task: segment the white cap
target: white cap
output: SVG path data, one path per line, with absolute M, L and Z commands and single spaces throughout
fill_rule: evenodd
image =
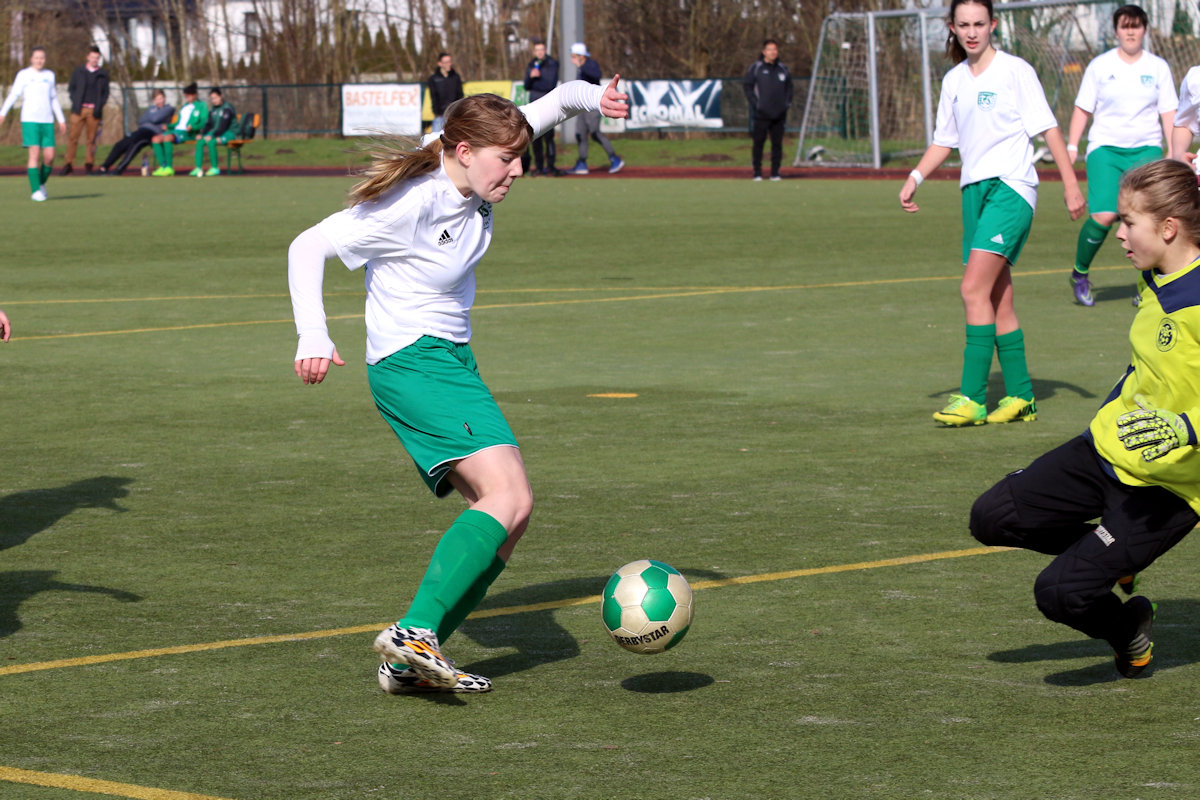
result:
M 571 55 L 588 56 L 589 54 L 584 43 L 580 42 L 576 42 L 571 45 L 570 50 Z

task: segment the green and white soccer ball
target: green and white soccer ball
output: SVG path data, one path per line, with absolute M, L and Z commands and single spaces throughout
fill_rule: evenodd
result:
M 682 640 L 690 626 L 693 614 L 693 593 L 685 578 L 676 570 L 663 562 L 644 559 L 624 565 L 613 574 L 605 586 L 602 597 L 602 617 L 604 625 L 617 644 L 630 651 L 642 654 L 656 654 L 672 648 Z

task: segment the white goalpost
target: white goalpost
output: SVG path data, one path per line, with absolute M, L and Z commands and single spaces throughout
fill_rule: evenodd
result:
M 941 78 L 952 64 L 945 54 L 948 7 L 831 14 L 823 20 L 793 166 L 820 163 L 881 168 L 889 160 L 920 155 L 931 141 Z M 1034 2 L 995 3 L 994 10 L 999 23 L 994 34 L 998 47 L 1030 62 L 1036 70 L 1064 133 L 1084 69 L 1092 58 L 1115 45 L 1111 14 L 1123 3 L 1112 0 L 1038 0 Z M 1170 0 L 1139 3 L 1150 15 L 1151 24 L 1145 47 L 1169 61 L 1177 84 L 1200 53 L 1194 33 L 1194 21 Z M 1188 28 L 1185 34 L 1169 35 L 1183 24 Z

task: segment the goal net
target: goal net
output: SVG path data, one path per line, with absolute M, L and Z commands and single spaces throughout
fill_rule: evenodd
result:
M 879 167 L 893 159 L 919 156 L 931 141 L 942 76 L 954 65 L 945 55 L 948 7 L 831 14 L 822 23 L 794 164 L 835 164 Z M 1111 14 L 1122 4 L 1113 0 L 1041 0 L 994 4 L 998 24 L 992 39 L 999 48 L 1025 59 L 1035 68 L 1064 135 L 1085 66 L 1091 59 L 1115 45 Z M 1200 54 L 1189 7 L 1166 0 L 1143 3 L 1151 22 L 1146 48 L 1164 57 L 1171 66 L 1176 85 Z

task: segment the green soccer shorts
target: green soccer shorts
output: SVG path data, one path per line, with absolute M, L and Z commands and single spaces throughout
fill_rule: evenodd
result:
M 22 146 L 26 148 L 32 147 L 51 148 L 55 147 L 55 132 L 53 123 L 21 122 Z
M 1136 167 L 1163 158 L 1162 147 L 1151 146 L 1136 148 L 1125 148 L 1102 146 L 1096 148 L 1088 154 L 1086 162 L 1088 209 L 1090 214 L 1105 213 L 1116 213 L 1120 180 L 1124 173 Z
M 519 446 L 513 433 L 489 390 L 480 377 L 474 356 L 469 346 L 430 336 L 424 336 L 413 344 L 368 367 L 368 380 L 377 408 L 400 440 L 429 488 L 439 498 L 453 491 L 448 475 L 455 461 L 495 446 Z
M 967 263 L 971 249 L 1002 254 L 1010 264 L 1015 264 L 1027 240 L 1033 220 L 1033 209 L 1018 193 L 998 178 L 991 178 L 962 187 L 962 210 L 963 228 L 962 253 L 963 265 Z

